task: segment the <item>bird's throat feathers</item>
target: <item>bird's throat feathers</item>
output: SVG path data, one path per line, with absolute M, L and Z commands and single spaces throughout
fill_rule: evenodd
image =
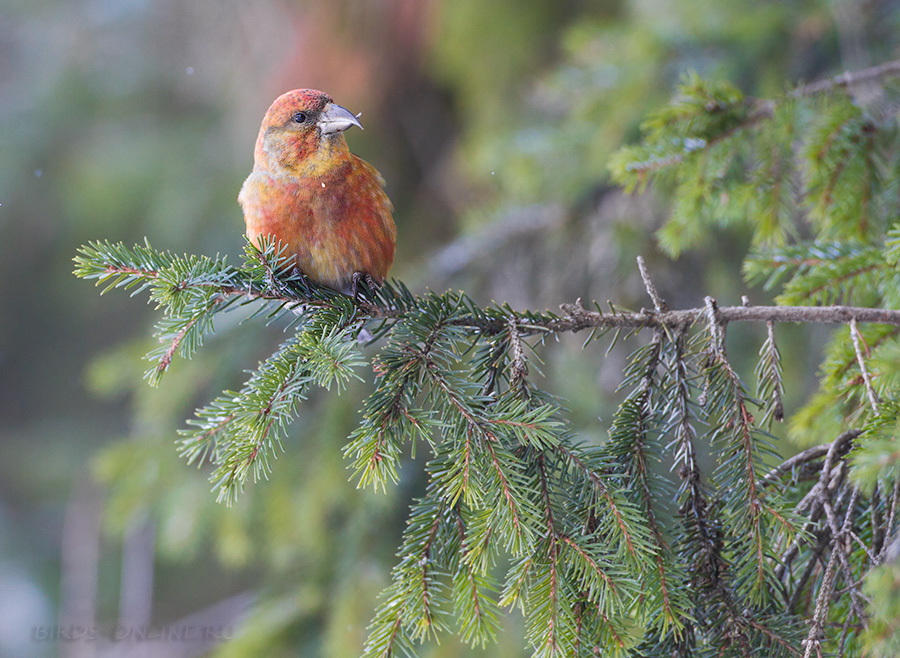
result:
M 325 177 L 334 170 L 346 164 L 351 155 L 343 135 L 339 133 L 323 135 L 316 129 L 301 132 L 289 131 L 279 126 L 273 126 L 260 131 L 254 152 L 255 164 L 254 169 L 278 177 L 286 176 L 296 178 L 318 178 Z

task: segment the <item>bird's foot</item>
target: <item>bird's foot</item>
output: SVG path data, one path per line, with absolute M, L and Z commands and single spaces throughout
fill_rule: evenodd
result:
M 350 294 L 354 299 L 357 299 L 360 291 L 360 283 L 363 282 L 367 291 L 374 291 L 381 285 L 370 274 L 361 272 L 354 272 L 351 279 Z

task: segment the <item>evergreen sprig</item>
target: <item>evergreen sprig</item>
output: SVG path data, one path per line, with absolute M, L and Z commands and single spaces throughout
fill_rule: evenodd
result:
M 891 221 L 896 192 L 893 173 L 898 157 L 894 127 L 882 118 L 869 115 L 851 97 L 849 83 L 801 87 L 772 100 L 748 99 L 728 83 L 700 79 L 695 73 L 684 78 L 671 104 L 654 112 L 643 124 L 644 137 L 640 144 L 621 149 L 609 163 L 613 179 L 629 191 L 640 190 L 653 180 L 673 190 L 672 215 L 659 232 L 660 245 L 674 255 L 707 240 L 710 227 L 742 223 L 753 228 L 753 241 L 759 245 L 779 245 L 804 232 L 804 221 L 812 224 L 820 240 L 836 241 L 873 238 L 883 234 L 885 221 Z M 897 75 L 897 66 L 878 68 L 878 75 Z

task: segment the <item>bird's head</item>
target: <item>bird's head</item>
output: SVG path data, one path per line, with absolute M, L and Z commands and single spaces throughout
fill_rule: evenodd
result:
M 342 132 L 354 125 L 362 128 L 356 116 L 343 107 L 334 103 L 330 96 L 320 91 L 308 89 L 300 89 L 285 93 L 274 101 L 268 110 L 262 122 L 255 150 L 255 165 L 257 169 L 299 175 L 315 175 L 320 169 L 340 160 L 348 151 Z

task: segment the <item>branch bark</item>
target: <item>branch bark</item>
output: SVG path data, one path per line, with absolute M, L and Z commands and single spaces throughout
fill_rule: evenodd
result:
M 715 319 L 718 323 L 739 322 L 782 322 L 805 323 L 845 324 L 853 321 L 900 326 L 900 310 L 847 306 L 732 306 L 728 307 L 714 307 Z M 575 332 L 590 328 L 674 328 L 694 324 L 698 319 L 709 319 L 708 307 L 654 313 L 646 310 L 638 313 L 614 311 L 606 314 L 585 309 L 579 299 L 575 304 L 565 304 L 560 307 L 566 316 L 548 325 L 546 330 Z
M 809 96 L 839 87 L 849 87 L 891 76 L 900 75 L 900 60 L 895 60 L 865 69 L 843 73 L 834 77 L 807 84 L 794 89 L 790 94 L 791 97 L 797 98 Z

